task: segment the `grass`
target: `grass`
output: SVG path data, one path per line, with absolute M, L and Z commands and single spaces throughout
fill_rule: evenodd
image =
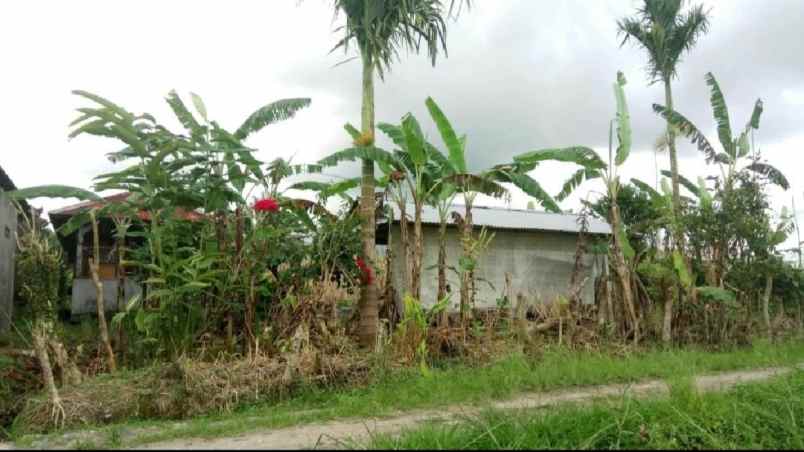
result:
M 114 442 L 129 446 L 184 437 L 217 437 L 234 435 L 262 428 L 273 428 L 350 417 L 380 417 L 407 410 L 435 408 L 449 404 L 477 404 L 491 400 L 510 398 L 520 393 L 610 383 L 622 383 L 654 378 L 678 381 L 695 374 L 790 364 L 804 362 L 804 343 L 799 340 L 778 344 L 759 342 L 752 347 L 724 352 L 710 352 L 695 349 L 649 350 L 618 357 L 607 353 L 573 352 L 560 349 L 549 349 L 538 360 L 521 354 L 514 354 L 480 368 L 457 365 L 432 369 L 427 377 L 414 369 L 388 372 L 376 376 L 368 386 L 346 389 L 305 388 L 284 401 L 243 407 L 231 414 L 198 417 L 172 424 L 154 420 L 132 420 L 124 424 L 99 427 L 100 432 L 117 438 Z M 32 444 L 32 437 L 16 437 L 18 445 Z
M 400 436 L 377 435 L 366 445 L 373 449 L 735 449 L 802 449 L 804 445 L 804 371 L 796 371 L 768 382 L 742 385 L 726 393 L 696 394 L 689 383 L 674 384 L 669 398 L 658 400 L 636 400 L 628 398 L 585 406 L 566 406 L 551 410 L 510 412 L 492 411 L 448 425 L 432 425 L 404 432 Z

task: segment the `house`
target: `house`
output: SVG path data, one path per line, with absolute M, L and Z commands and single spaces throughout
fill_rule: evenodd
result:
M 578 215 L 549 213 L 537 211 L 475 206 L 472 210 L 475 237 L 482 226 L 495 235 L 487 248 L 479 258 L 475 273 L 476 285 L 475 308 L 494 307 L 506 288 L 506 274 L 510 280 L 510 293 L 514 298 L 521 294 L 529 300 L 552 301 L 559 295 L 567 295 L 574 266 L 576 249 L 580 228 Z M 439 243 L 438 231 L 439 219 L 437 209 L 425 206 L 422 213 L 423 257 L 421 284 L 421 300 L 424 305 L 432 305 L 437 299 L 437 259 Z M 398 207 L 393 205 L 393 222 L 390 226 L 390 249 L 394 257 L 391 267 L 393 285 L 398 293 L 402 293 L 404 264 L 401 254 Z M 587 254 L 583 259 L 585 277 L 589 276 L 579 296 L 585 304 L 594 303 L 595 293 L 594 286 L 596 278 L 604 272 L 606 257 Z M 462 251 L 460 231 L 450 219 L 446 235 L 447 265 L 455 268 Z M 456 271 L 447 270 L 447 278 L 452 307 L 459 302 L 460 279 Z M 590 217 L 588 227 L 589 236 L 603 237 L 612 233 L 609 224 Z M 378 244 L 388 246 L 389 224 L 379 223 L 377 231 Z M 464 214 L 464 206 L 454 204 L 449 211 Z M 407 206 L 408 215 L 414 210 L 412 206 Z M 413 228 L 412 220 L 408 231 L 412 234 Z
M 11 325 L 14 305 L 14 268 L 16 245 L 15 234 L 18 222 L 18 213 L 6 193 L 17 189 L 5 171 L 0 166 L 0 333 L 8 331 Z
M 71 297 L 71 314 L 76 315 L 96 312 L 96 290 L 89 267 L 89 261 L 94 252 L 92 226 L 88 223 L 81 226 L 78 230 L 67 235 L 57 234 L 65 253 L 65 261 L 72 265 L 74 274 Z M 124 274 L 118 274 L 118 247 L 115 235 L 115 225 L 112 218 L 98 218 L 100 258 L 98 274 L 103 287 L 105 311 L 116 311 L 121 309 L 128 300 L 142 292 L 141 286 Z M 105 197 L 100 201 L 87 201 L 50 211 L 49 216 L 54 228 L 58 229 L 73 217 L 92 208 L 98 208 L 108 203 L 124 202 L 131 195 L 127 191 Z M 201 214 L 176 209 L 183 219 L 194 220 L 201 218 Z M 137 240 L 127 236 L 123 246 L 130 249 L 137 246 Z M 140 220 L 149 221 L 150 217 L 147 211 L 142 210 L 137 213 Z M 118 300 L 117 290 L 121 280 L 124 288 L 122 300 Z

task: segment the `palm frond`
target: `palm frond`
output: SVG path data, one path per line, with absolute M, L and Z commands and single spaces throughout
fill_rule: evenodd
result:
M 633 178 L 629 181 L 640 190 L 648 193 L 651 199 L 655 200 L 664 196 L 652 187 L 648 184 L 636 178 Z

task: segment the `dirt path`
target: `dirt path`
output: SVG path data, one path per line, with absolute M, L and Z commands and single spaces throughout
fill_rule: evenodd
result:
M 612 396 L 627 396 L 641 398 L 669 394 L 669 387 L 661 380 L 651 380 L 639 383 L 620 385 L 606 385 L 543 393 L 526 394 L 511 400 L 490 403 L 484 406 L 474 406 L 456 405 L 437 410 L 407 412 L 395 417 L 374 419 L 344 420 L 264 431 L 257 431 L 236 437 L 208 439 L 198 438 L 182 439 L 150 444 L 139 449 L 298 449 L 321 448 L 329 449 L 344 447 L 346 440 L 362 440 L 374 433 L 395 433 L 407 428 L 411 428 L 422 422 L 450 422 L 462 415 L 473 415 L 485 408 L 506 409 L 529 409 L 546 407 L 564 403 L 579 403 Z M 791 372 L 792 368 L 770 368 L 757 370 L 734 372 L 696 377 L 694 384 L 699 391 L 722 391 L 741 383 L 764 380 L 779 375 Z M 797 366 L 804 369 L 804 364 Z

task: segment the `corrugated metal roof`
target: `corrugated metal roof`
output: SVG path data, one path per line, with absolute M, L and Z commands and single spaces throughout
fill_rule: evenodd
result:
M 477 226 L 485 226 L 492 229 L 532 230 L 553 231 L 575 233 L 579 232 L 580 226 L 578 222 L 579 215 L 571 214 L 561 214 L 532 210 L 509 209 L 499 207 L 473 206 L 472 210 L 473 224 Z M 611 234 L 611 229 L 609 224 L 596 218 L 589 217 L 589 225 L 588 232 L 596 234 Z M 440 224 L 437 208 L 430 206 L 424 206 L 422 212 L 422 224 Z M 465 209 L 465 205 L 453 204 L 449 211 L 457 212 L 463 216 Z M 394 221 L 398 221 L 400 217 L 399 209 L 395 204 L 391 204 L 394 214 Z M 409 203 L 406 214 L 412 219 L 414 206 Z M 449 219 L 449 224 L 453 224 L 453 220 Z

